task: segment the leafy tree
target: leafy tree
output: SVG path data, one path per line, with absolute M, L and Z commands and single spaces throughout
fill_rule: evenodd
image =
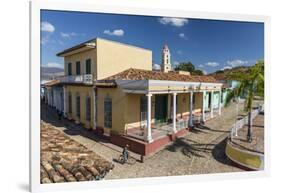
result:
M 190 62 L 187 63 L 183 62 L 184 63 L 180 63 L 180 64 L 176 66 L 174 70 L 177 71 L 186 71 L 193 72 L 195 70 L 195 66 Z
M 194 65 L 190 62 L 183 62 L 176 66 L 174 70 L 177 71 L 187 71 L 191 73 L 191 75 L 202 75 L 204 74 L 202 70 L 196 69 Z
M 201 75 L 199 76 L 204 75 L 203 71 L 198 69 L 196 70 L 195 70 L 192 72 L 190 73 L 193 75 Z
M 264 61 L 259 61 L 252 67 L 251 67 L 247 73 L 244 73 L 236 72 L 229 75 L 229 78 L 236 80 L 240 82 L 232 91 L 228 93 L 226 100 L 226 105 L 229 105 L 232 100 L 236 99 L 242 95 L 246 97 L 245 104 L 245 109 L 248 113 L 248 125 L 247 138 L 248 142 L 252 142 L 252 112 L 254 96 L 257 96 L 264 97 Z

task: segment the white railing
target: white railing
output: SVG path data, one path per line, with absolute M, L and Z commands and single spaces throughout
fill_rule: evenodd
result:
M 59 80 L 63 83 L 79 83 L 88 84 L 92 84 L 93 82 L 92 74 L 86 74 L 84 75 L 73 75 L 58 77 L 56 78 Z
M 147 112 L 141 112 L 141 128 L 146 128 L 147 126 Z
M 137 126 L 132 124 L 127 124 L 126 127 L 126 135 L 127 135 L 134 138 L 142 140 L 145 140 L 146 132 L 147 130 L 146 125 L 140 128 L 139 127 L 135 127 Z
M 230 130 L 230 137 L 231 141 L 234 137 L 238 137 L 238 133 L 239 129 L 243 128 L 244 126 L 244 125 L 248 124 L 248 115 L 243 118 L 235 122 L 233 126 Z M 251 115 L 252 117 L 252 121 L 262 110 L 263 112 L 264 106 L 263 104 L 262 106 L 261 106 L 257 109 L 252 111 Z
M 188 119 L 181 119 L 177 121 L 176 124 L 176 129 L 179 130 L 186 128 L 188 128 Z

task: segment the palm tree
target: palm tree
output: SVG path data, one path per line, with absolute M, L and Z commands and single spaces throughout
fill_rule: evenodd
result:
M 252 115 L 253 101 L 255 96 L 265 97 L 264 96 L 264 62 L 261 60 L 256 63 L 253 67 L 251 67 L 247 73 L 242 73 L 236 72 L 229 75 L 228 78 L 239 81 L 239 83 L 234 89 L 229 92 L 226 98 L 226 105 L 229 105 L 230 103 L 233 99 L 237 99 L 241 96 L 245 97 L 245 110 L 248 114 L 248 126 L 247 137 L 247 141 L 250 142 L 252 141 Z

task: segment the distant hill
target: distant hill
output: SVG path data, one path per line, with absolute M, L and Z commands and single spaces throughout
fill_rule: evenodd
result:
M 55 78 L 56 77 L 64 75 L 64 69 L 60 68 L 52 67 L 41 67 L 41 81 L 47 80 L 51 80 Z
M 207 74 L 211 76 L 212 76 L 218 80 L 225 80 L 229 79 L 228 76 L 229 74 L 237 72 L 243 73 L 247 73 L 249 71 L 250 67 L 251 66 L 237 66 L 239 67 L 230 68 L 232 69 L 219 70 L 213 73 Z

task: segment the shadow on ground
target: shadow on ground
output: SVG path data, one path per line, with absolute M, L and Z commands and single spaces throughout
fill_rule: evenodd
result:
M 232 165 L 231 161 L 228 158 L 225 153 L 225 150 L 227 138 L 224 139 L 218 143 L 210 143 L 208 144 L 198 143 L 195 141 L 183 138 L 177 138 L 173 143 L 165 148 L 167 150 L 173 152 L 181 151 L 183 155 L 188 156 L 186 157 L 190 158 L 194 156 L 200 158 L 208 158 L 207 154 L 211 154 L 214 159 L 219 162 L 223 164 L 230 165 Z
M 62 127 L 66 128 L 62 131 L 68 135 L 79 135 L 89 139 L 93 140 L 97 142 L 109 143 L 109 141 L 103 137 L 101 136 L 97 136 L 97 134 L 92 130 L 88 130 L 83 127 L 83 126 L 76 124 L 75 123 L 64 118 L 59 119 L 59 117 L 55 110 L 55 109 L 52 108 L 43 103 L 41 103 L 41 120 L 52 125 L 56 127 Z
M 204 153 L 207 153 L 212 151 L 212 147 L 216 144 L 201 144 L 194 141 L 183 138 L 177 138 L 173 143 L 165 148 L 167 150 L 173 152 L 181 151 L 183 154 L 190 158 L 190 157 L 194 156 L 199 157 L 205 157 Z
M 201 125 L 198 125 L 192 129 L 198 129 L 196 130 L 200 129 L 201 131 L 205 131 L 203 130 L 207 131 L 216 132 L 227 133 L 230 131 L 220 130 L 213 129 L 204 125 L 200 124 Z
M 232 165 L 231 161 L 228 158 L 225 152 L 226 144 L 226 143 L 228 139 L 226 138 L 222 140 L 222 141 L 215 145 L 212 151 L 212 155 L 215 160 L 223 164 L 230 165 Z

